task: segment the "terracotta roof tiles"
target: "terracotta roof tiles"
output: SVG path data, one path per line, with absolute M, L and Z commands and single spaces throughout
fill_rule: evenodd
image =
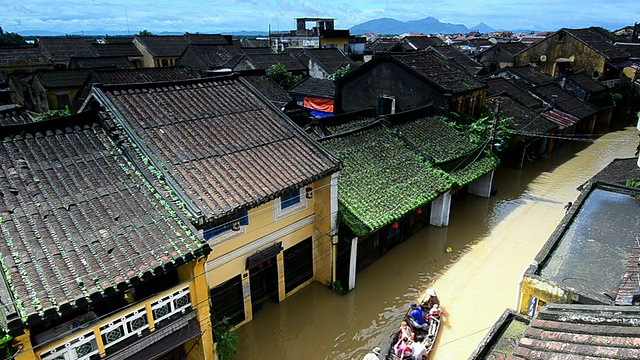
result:
M 253 54 L 247 55 L 253 65 L 258 69 L 263 69 L 267 70 L 272 66 L 280 63 L 284 65 L 287 71 L 294 72 L 299 72 L 307 70 L 306 66 L 296 59 L 293 55 L 289 54 L 281 53 L 283 54 Z
M 220 219 L 237 211 L 262 204 L 294 188 L 300 187 L 341 169 L 341 162 L 309 138 L 283 114 L 275 110 L 240 80 L 233 76 L 170 84 L 154 84 L 132 88 L 115 87 L 102 90 L 118 112 L 117 119 L 133 132 L 168 170 L 179 186 L 179 190 L 191 199 L 200 213 L 209 221 Z
M 564 31 L 590 47 L 610 60 L 615 60 L 628 58 L 629 54 L 622 48 L 614 46 L 615 40 L 604 32 L 607 30 L 595 27 L 589 27 L 591 28 L 573 29 L 563 29 L 559 31 Z
M 114 56 L 137 57 L 142 57 L 142 53 L 138 49 L 131 41 L 133 41 L 129 38 L 129 42 L 121 43 L 91 44 L 91 48 L 96 55 L 100 57 L 108 56 L 109 57 Z
M 38 78 L 41 84 L 46 88 L 56 88 L 79 87 L 83 85 L 90 73 L 90 69 L 68 69 L 65 70 L 37 71 L 33 76 Z
M 40 48 L 36 47 L 19 47 L 15 48 L 0 48 L 0 66 L 6 66 L 15 63 L 37 64 L 46 63 L 48 62 L 47 57 L 43 53 Z
M 20 107 L 11 108 L 4 110 L 0 110 L 0 126 L 14 125 L 21 124 L 31 123 L 34 121 L 29 114 L 24 108 Z
M 156 82 L 173 81 L 192 79 L 193 77 L 186 69 L 177 67 L 171 67 L 167 68 L 146 68 L 134 69 L 112 70 L 95 70 L 92 74 L 92 83 L 111 84 L 121 84 L 144 83 Z
M 638 307 L 628 306 L 556 305 L 547 304 L 533 320 L 509 358 L 510 360 L 533 359 L 632 359 L 640 357 L 640 326 L 637 320 L 640 315 Z
M 16 307 L 6 315 L 16 312 L 21 322 L 41 320 L 43 316 L 72 310 L 78 300 L 99 297 L 122 288 L 131 279 L 162 274 L 164 265 L 183 261 L 209 247 L 196 239 L 168 206 L 161 204 L 151 188 L 119 150 L 103 129 L 89 120 L 77 120 L 90 115 L 79 114 L 58 120 L 55 127 L 48 122 L 32 124 L 27 132 L 11 133 L 5 128 L 0 128 L 2 134 L 0 164 L 0 230 L 4 236 L 0 248 L 5 278 L 11 286 L 3 290 L 13 293 Z M 5 310 L 12 310 L 10 305 L 3 300 Z
M 565 91 L 556 84 L 554 83 L 548 83 L 548 84 L 537 86 L 532 90 L 533 93 L 542 98 L 548 103 L 552 103 L 553 107 L 582 120 L 587 119 L 597 114 L 597 109 L 579 99 Z

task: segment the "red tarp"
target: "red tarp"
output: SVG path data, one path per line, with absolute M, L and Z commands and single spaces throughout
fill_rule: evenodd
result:
M 307 108 L 324 112 L 333 113 L 334 109 L 334 100 L 332 99 L 320 98 L 304 97 L 303 104 L 304 107 Z

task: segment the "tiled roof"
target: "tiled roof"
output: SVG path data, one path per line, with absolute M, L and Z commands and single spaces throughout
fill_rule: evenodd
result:
M 209 250 L 208 245 L 197 240 L 169 206 L 161 204 L 152 188 L 124 156 L 102 127 L 82 117 L 90 115 L 80 114 L 64 118 L 32 124 L 26 132 L 8 133 L 8 128 L 1 128 L 0 184 L 0 227 L 3 239 L 0 244 L 3 273 L 7 286 L 2 293 L 11 293 L 13 297 L 2 299 L 6 316 L 17 312 L 17 322 L 32 322 L 55 317 L 126 288 L 130 280 L 143 279 L 163 274 L 165 265 L 179 265 Z
M 323 48 L 321 49 L 305 49 L 304 52 L 314 59 L 330 74 L 341 68 L 351 64 L 353 61 L 343 53 L 340 49 L 336 48 Z
M 639 60 L 640 58 L 640 43 L 616 43 L 615 46 L 630 55 L 630 59 L 635 60 Z
M 282 53 L 280 54 L 255 54 L 247 55 L 251 62 L 258 69 L 263 69 L 267 70 L 272 66 L 280 63 L 284 65 L 287 71 L 294 72 L 299 72 L 307 70 L 306 66 L 299 61 L 291 54 Z
M 437 37 L 425 36 L 408 36 L 403 38 L 404 42 L 407 42 L 411 44 L 416 47 L 416 50 L 420 50 L 425 49 L 429 47 L 442 46 L 446 45 L 442 40 Z
M 14 125 L 21 124 L 31 123 L 34 121 L 29 114 L 24 108 L 20 107 L 15 107 L 8 109 L 4 110 L 0 110 L 0 126 Z
M 576 117 L 562 111 L 555 109 L 549 109 L 551 110 L 543 111 L 541 114 L 543 117 L 559 126 L 559 129 L 564 129 L 574 125 L 578 123 L 580 119 Z
M 189 44 L 188 40 L 183 36 L 167 36 L 145 35 L 137 35 L 133 38 L 138 40 L 149 52 L 153 57 L 179 57 Z
M 640 283 L 638 280 L 638 274 L 640 274 L 640 235 L 638 235 L 635 242 L 626 265 L 626 270 L 618 290 L 614 305 L 622 306 L 637 305 L 638 299 L 634 299 L 634 295 L 640 290 Z
M 130 69 L 136 67 L 129 61 L 127 57 L 117 56 L 115 57 L 100 57 L 78 58 L 73 57 L 70 61 L 70 68 L 85 69 L 97 69 L 103 68 L 126 69 Z
M 531 109 L 508 96 L 496 96 L 487 99 L 487 107 L 493 111 L 499 101 L 499 114 L 508 118 L 512 118 L 515 123 L 514 132 L 518 134 L 532 136 L 538 136 L 555 131 L 559 128 L 558 124 L 549 120 L 538 112 Z
M 442 193 L 450 189 L 454 181 L 447 173 L 432 166 L 427 162 L 421 161 L 415 152 L 409 148 L 388 129 L 378 123 L 368 129 L 338 137 L 328 138 L 320 142 L 340 158 L 344 164 L 338 184 L 339 198 L 339 217 L 358 236 L 365 235 L 401 218 L 406 214 L 430 202 Z
M 377 39 L 377 40 L 367 47 L 366 49 L 374 52 L 375 53 L 382 52 L 386 52 L 388 51 L 395 46 L 401 42 L 399 40 L 381 39 Z
M 129 39 L 129 42 L 121 43 L 91 44 L 91 48 L 96 55 L 100 57 L 106 56 L 110 57 L 113 56 L 136 57 L 140 57 L 143 55 L 136 46 Z
M 393 56 L 419 73 L 445 89 L 456 93 L 480 89 L 486 86 L 476 79 L 459 65 L 454 61 L 447 60 L 433 50 L 422 51 L 403 54 L 393 54 Z
M 46 56 L 53 61 L 61 61 L 65 62 L 70 60 L 73 57 L 90 57 L 95 56 L 88 44 L 83 38 L 78 36 L 79 37 L 40 37 L 36 38 L 36 42 Z
M 220 34 L 188 34 L 184 35 L 190 44 L 203 45 L 232 45 L 230 41 L 224 36 Z
M 590 93 L 598 92 L 603 91 L 607 89 L 607 87 L 603 85 L 598 81 L 594 79 L 582 72 L 567 76 L 567 79 L 571 81 L 577 85 L 582 89 Z
M 459 186 L 464 186 L 482 176 L 496 169 L 499 165 L 498 159 L 492 156 L 487 156 L 475 145 L 464 136 L 448 125 L 444 116 L 427 116 L 419 117 L 415 120 L 405 121 L 395 124 L 392 128 L 395 133 L 399 134 L 408 146 L 425 158 L 432 164 L 447 172 Z M 398 119 L 411 119 L 407 115 L 397 114 Z M 388 117 L 392 123 L 394 115 Z
M 47 62 L 47 58 L 42 52 L 40 48 L 36 47 L 28 47 L 6 48 L 0 47 L 0 66 L 7 66 L 16 63 L 39 64 Z
M 541 107 L 542 102 L 531 95 L 527 92 L 519 88 L 504 78 L 500 77 L 496 77 L 487 79 L 487 96 L 497 96 L 505 93 L 527 106 L 533 109 Z
M 335 97 L 335 85 L 334 81 L 326 79 L 321 79 L 309 77 L 298 84 L 289 90 L 289 94 L 296 95 L 315 97 L 334 99 Z
M 217 68 L 224 65 L 235 56 L 243 54 L 243 51 L 232 45 L 189 45 L 188 51 L 190 51 L 201 60 L 210 68 Z
M 92 83 L 111 84 L 121 84 L 144 83 L 159 82 L 183 80 L 193 79 L 194 78 L 186 69 L 177 67 L 167 67 L 163 68 L 147 68 L 120 70 L 95 70 L 92 74 Z
M 530 85 L 539 85 L 547 83 L 553 80 L 550 76 L 542 73 L 538 70 L 532 67 L 527 65 L 528 66 L 511 67 L 507 67 L 500 71 L 505 72 L 511 73 L 515 75 L 520 78 L 524 79 Z
M 59 88 L 78 87 L 82 86 L 89 75 L 91 70 L 87 69 L 69 69 L 65 70 L 38 71 L 33 75 L 38 78 L 41 84 L 46 88 Z
M 269 47 L 253 47 L 249 48 L 245 47 L 240 48 L 244 53 L 249 54 L 272 54 L 273 50 Z
M 528 44 L 520 42 L 510 42 L 506 43 L 498 43 L 497 46 L 499 46 L 506 51 L 512 55 L 514 55 L 528 47 Z
M 430 116 L 397 124 L 392 128 L 403 135 L 419 152 L 423 154 L 436 165 L 454 160 L 458 158 L 463 157 L 474 151 L 477 147 L 471 143 L 467 138 L 459 133 L 446 123 L 446 117 L 440 116 Z
M 106 44 L 116 44 L 129 43 L 133 43 L 133 36 L 116 36 L 112 37 L 105 37 L 104 40 Z
M 327 176 L 341 168 L 340 161 L 307 136 L 283 114 L 272 107 L 235 76 L 230 76 L 168 84 L 153 84 L 130 87 L 108 87 L 96 90 L 99 97 L 105 96 L 115 108 L 111 109 L 118 121 L 135 134 L 159 162 L 165 166 L 170 176 L 176 181 L 177 191 L 185 195 L 196 208 L 194 216 L 204 216 L 198 220 L 209 222 L 229 216 L 235 212 L 263 204 L 287 192 Z
M 640 310 L 635 306 L 604 306 L 582 305 L 566 305 L 546 304 L 533 320 L 508 360 L 567 359 L 636 359 L 640 357 L 640 325 L 637 320 L 640 316 Z
M 601 182 L 605 182 L 615 184 L 626 185 L 628 180 L 632 180 L 640 182 L 640 169 L 637 165 L 638 158 L 626 158 L 624 159 L 615 159 L 599 172 L 591 178 L 594 180 Z M 633 154 L 629 154 L 630 157 Z
M 615 40 L 605 34 L 605 30 L 594 27 L 589 28 L 575 29 L 562 29 L 559 31 L 564 31 L 590 47 L 610 60 L 624 59 L 629 57 L 629 54 L 621 48 L 614 46 Z
M 542 98 L 548 103 L 552 103 L 552 106 L 560 110 L 580 119 L 586 119 L 596 115 L 597 110 L 593 107 L 565 91 L 556 84 L 554 83 L 548 83 L 548 84 L 535 87 L 532 91 L 533 93 Z
M 241 77 L 254 87 L 263 95 L 277 107 L 281 109 L 283 107 L 287 104 L 292 101 L 292 99 L 287 92 L 283 89 L 276 83 L 265 75 L 244 75 Z
M 432 49 L 437 52 L 445 58 L 454 60 L 460 65 L 472 74 L 475 75 L 479 73 L 483 68 L 483 66 L 456 48 L 452 46 L 448 45 L 449 46 L 443 46 L 433 47 Z

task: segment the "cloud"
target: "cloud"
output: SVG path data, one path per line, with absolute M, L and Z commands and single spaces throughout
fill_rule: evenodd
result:
M 256 30 L 267 31 L 270 24 L 274 30 L 291 30 L 295 28 L 295 17 L 327 17 L 336 19 L 336 28 L 347 29 L 357 24 L 384 17 L 394 18 L 401 21 L 416 20 L 432 16 L 443 22 L 475 26 L 482 21 L 495 29 L 536 29 L 553 30 L 563 27 L 577 27 L 600 26 L 613 29 L 632 24 L 640 18 L 640 9 L 637 5 L 637 0 L 620 0 L 613 3 L 600 0 L 582 0 L 578 6 L 575 1 L 547 0 L 532 1 L 528 0 L 457 0 L 431 0 L 426 7 L 423 0 L 406 0 L 401 2 L 388 0 L 228 0 L 224 1 L 186 0 L 144 0 L 129 2 L 123 0 L 95 1 L 12 1 L 0 0 L 0 6 L 4 11 L 0 25 L 8 31 L 15 31 L 37 29 L 64 32 L 75 32 L 97 28 L 104 28 L 112 31 L 128 29 L 147 29 L 153 32 L 169 31 L 184 32 L 219 32 L 243 30 Z

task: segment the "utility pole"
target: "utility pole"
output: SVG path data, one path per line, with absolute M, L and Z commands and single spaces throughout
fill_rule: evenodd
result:
M 498 114 L 500 107 L 500 102 L 496 100 L 496 105 L 495 107 L 493 119 L 491 132 L 490 139 L 490 151 L 493 151 L 495 141 L 497 133 L 498 119 Z

